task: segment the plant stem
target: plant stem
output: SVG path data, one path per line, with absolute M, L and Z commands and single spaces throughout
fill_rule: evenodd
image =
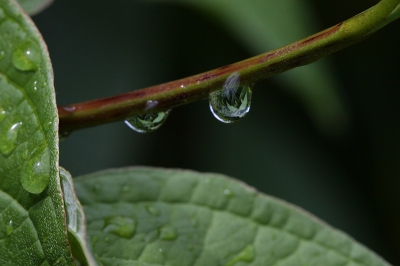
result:
M 131 116 L 144 113 L 151 113 L 170 109 L 181 105 L 208 98 L 210 92 L 220 89 L 228 76 L 235 72 L 239 72 L 242 83 L 253 84 L 259 81 L 273 76 L 293 68 L 309 64 L 325 56 L 361 41 L 385 25 L 399 17 L 400 0 L 382 0 L 376 5 L 360 14 L 334 26 L 304 39 L 272 51 L 229 65 L 193 76 L 135 91 L 106 98 L 65 106 L 58 106 L 60 126 L 60 134 L 66 134 L 78 129 L 89 127 L 125 119 Z

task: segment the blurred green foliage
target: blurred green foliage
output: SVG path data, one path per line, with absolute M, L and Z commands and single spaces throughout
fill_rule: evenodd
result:
M 230 125 L 222 124 L 213 118 L 205 101 L 184 106 L 172 111 L 165 125 L 154 133 L 140 134 L 132 131 L 122 122 L 75 132 L 60 145 L 61 164 L 75 176 L 102 169 L 131 165 L 145 165 L 192 169 L 205 172 L 219 172 L 241 179 L 259 190 L 286 200 L 300 206 L 336 227 L 343 230 L 381 255 L 393 264 L 400 264 L 400 213 L 399 178 L 400 166 L 400 107 L 398 103 L 400 82 L 398 71 L 400 37 L 396 30 L 399 22 L 394 22 L 363 42 L 322 60 L 337 85 L 337 94 L 342 96 L 350 117 L 349 130 L 341 136 L 326 135 L 317 126 L 305 104 L 288 89 L 288 82 L 280 82 L 285 76 L 264 81 L 254 87 L 251 111 L 242 122 Z M 117 94 L 180 78 L 242 60 L 260 52 L 248 45 L 211 16 L 199 10 L 172 4 L 121 0 L 117 2 L 86 0 L 55 1 L 51 7 L 33 18 L 48 46 L 54 69 L 58 105 L 69 104 Z M 314 0 L 302 1 L 314 15 L 311 27 L 319 31 L 354 15 L 373 5 L 377 1 L 335 1 L 330 3 Z M 316 83 L 329 87 L 333 84 L 322 84 L 319 76 L 310 76 L 308 81 L 310 86 Z M 273 34 L 285 36 L 291 32 L 283 29 Z M 284 13 L 274 19 L 287 20 Z

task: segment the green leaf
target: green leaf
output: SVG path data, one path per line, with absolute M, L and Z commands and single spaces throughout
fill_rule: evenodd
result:
M 204 11 L 207 15 L 211 14 L 220 25 L 224 25 L 234 36 L 238 38 L 255 54 L 260 54 L 304 38 L 320 30 L 311 6 L 307 1 L 285 0 L 254 0 L 250 2 L 239 0 L 170 0 L 170 2 L 176 2 L 193 6 Z M 324 60 L 316 63 L 289 71 L 278 76 L 278 80 L 284 84 L 286 88 L 302 101 L 310 116 L 321 130 L 328 135 L 340 134 L 347 130 L 348 124 L 348 115 L 343 100 L 340 95 L 338 89 L 340 85 L 332 74 L 329 66 Z
M 83 210 L 81 205 L 75 194 L 73 183 L 73 180 L 69 172 L 62 168 L 60 168 L 60 176 L 64 202 L 66 213 L 67 222 L 68 230 L 68 237 L 71 244 L 72 253 L 74 258 L 78 260 L 82 265 L 96 265 L 95 261 L 90 250 L 90 246 L 88 245 L 86 237 L 85 218 Z
M 17 0 L 18 2 L 25 11 L 26 12 L 30 15 L 34 15 L 40 12 L 48 7 L 53 1 L 54 0 Z
M 73 263 L 67 238 L 67 231 L 64 219 L 62 198 L 58 173 L 58 136 L 57 132 L 58 122 L 54 91 L 52 70 L 46 46 L 36 28 L 15 1 L 0 0 L 0 265 L 72 265 Z
M 104 265 L 133 265 L 138 266 L 175 265 L 179 266 L 222 265 L 325 265 L 389 265 L 376 255 L 341 232 L 334 229 L 303 211 L 287 203 L 260 193 L 242 183 L 217 174 L 202 174 L 190 171 L 143 168 L 129 168 L 99 172 L 78 178 L 75 184 L 76 191 L 86 213 L 88 233 L 91 237 L 91 244 L 95 254 Z

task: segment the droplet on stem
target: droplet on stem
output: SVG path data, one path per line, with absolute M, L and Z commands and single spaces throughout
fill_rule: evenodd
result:
M 125 123 L 132 129 L 136 131 L 141 133 L 145 133 L 153 131 L 157 129 L 164 123 L 168 116 L 170 111 L 163 111 L 163 112 L 144 114 L 133 116 L 125 120 Z
M 230 123 L 238 121 L 248 113 L 250 109 L 252 93 L 251 86 L 244 84 L 240 83 L 240 77 L 239 73 L 235 72 L 228 77 L 223 86 L 221 90 L 210 93 L 209 100 L 210 109 L 214 116 L 220 121 L 224 123 Z

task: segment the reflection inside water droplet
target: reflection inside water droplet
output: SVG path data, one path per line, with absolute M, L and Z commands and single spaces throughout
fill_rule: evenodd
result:
M 111 233 L 120 237 L 126 238 L 128 239 L 132 238 L 135 232 L 136 226 L 136 221 L 133 219 L 129 217 L 117 216 L 112 216 L 114 217 L 109 217 L 105 219 L 105 222 L 103 230 L 104 232 Z
M 161 112 L 155 113 L 145 114 L 134 116 L 131 117 L 125 120 L 125 123 L 132 129 L 138 132 L 143 133 L 149 132 L 153 131 L 157 129 L 164 123 L 167 118 L 170 111 L 165 111 L 167 112 Z
M 164 225 L 158 229 L 159 234 L 159 238 L 163 240 L 172 240 L 176 239 L 178 235 L 176 230 L 173 226 L 169 225 Z
M 31 41 L 27 41 L 22 43 L 13 51 L 12 58 L 12 60 L 14 67 L 22 71 L 33 71 L 37 70 L 41 61 L 41 57 L 40 50 L 38 46 L 35 42 Z
M 22 127 L 22 122 L 12 123 L 14 122 L 10 121 L 7 123 L 5 122 L 1 124 L 0 129 L 0 152 L 3 156 L 7 157 L 10 156 L 15 149 L 17 145 L 17 141 L 18 135 L 19 132 Z M 6 115 L 6 113 L 3 114 Z
M 38 194 L 42 192 L 49 184 L 50 172 L 50 154 L 49 149 L 45 148 L 42 153 L 40 153 L 32 158 L 24 164 L 23 169 L 20 180 L 22 185 L 24 189 L 31 193 Z
M 240 84 L 240 77 L 239 73 L 235 72 L 228 77 L 223 86 L 223 89 L 210 93 L 209 100 L 210 109 L 214 116 L 220 121 L 226 123 L 231 123 L 237 121 L 243 117 L 249 112 L 251 104 L 251 100 L 252 92 L 251 87 L 245 84 Z

